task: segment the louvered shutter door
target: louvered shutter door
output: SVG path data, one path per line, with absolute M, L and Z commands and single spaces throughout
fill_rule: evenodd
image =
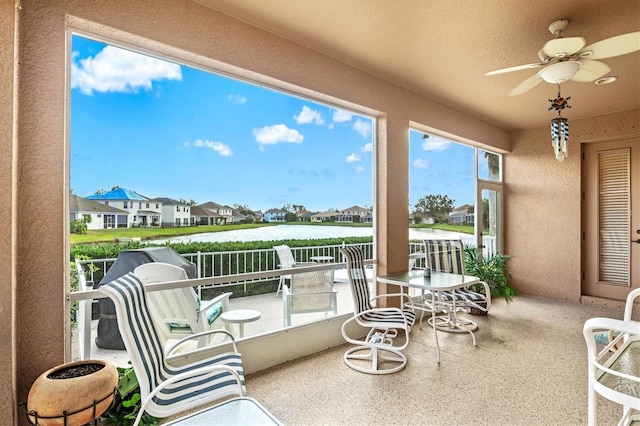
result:
M 629 285 L 630 278 L 629 274 L 630 248 L 629 236 L 630 226 L 630 149 L 619 149 L 608 151 L 600 152 L 598 156 L 599 222 L 599 230 L 600 246 L 598 275 L 600 281 L 612 284 Z

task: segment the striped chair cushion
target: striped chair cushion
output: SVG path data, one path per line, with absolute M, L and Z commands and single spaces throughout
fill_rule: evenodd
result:
M 357 320 L 362 323 L 368 323 L 367 326 L 392 328 L 395 327 L 404 327 L 405 321 L 405 317 L 409 328 L 415 323 L 415 312 L 407 309 L 402 310 L 404 316 L 397 311 L 393 309 L 373 308 L 370 301 L 370 297 L 369 286 L 364 268 L 364 254 L 360 246 L 344 246 L 339 249 L 346 258 L 348 274 L 352 288 L 354 303 L 356 307 L 356 314 L 364 313 Z
M 178 367 L 167 364 L 161 342 L 149 310 L 144 286 L 133 273 L 129 273 L 99 287 L 100 291 L 108 295 L 115 304 L 120 332 L 140 385 L 141 395 L 143 400 L 159 385 L 174 376 L 212 365 L 226 365 L 234 369 L 241 378 L 243 394 L 245 390 L 244 374 L 241 354 L 233 351 L 220 354 L 204 360 Z M 194 374 L 184 379 L 168 385 L 157 394 L 145 409 L 152 415 L 158 417 L 166 417 L 220 398 L 238 395 L 236 379 L 229 371 L 222 371 Z
M 442 300 L 450 302 L 455 298 L 456 302 L 461 301 L 475 302 L 479 302 L 486 301 L 486 296 L 483 294 L 464 289 L 459 290 L 441 292 L 440 296 Z
M 415 322 L 415 312 L 408 310 L 403 310 L 401 315 L 397 310 L 389 309 L 376 309 L 365 313 L 359 318 L 363 321 L 383 325 L 389 327 L 399 327 L 404 325 L 405 317 L 409 327 L 413 326 Z

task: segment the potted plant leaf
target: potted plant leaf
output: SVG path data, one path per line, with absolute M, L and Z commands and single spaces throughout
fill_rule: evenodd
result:
M 477 249 L 473 247 L 465 247 L 465 265 L 466 273 L 477 277 L 488 284 L 491 291 L 491 297 L 504 298 L 507 303 L 511 302 L 516 293 L 515 289 L 509 286 L 508 282 L 511 278 L 506 262 L 510 259 L 509 255 L 498 253 L 488 256 L 481 256 Z M 480 284 L 471 286 L 471 290 L 479 292 L 484 292 L 484 287 Z M 477 309 L 477 312 L 470 312 L 477 314 L 485 314 L 487 313 Z
M 118 386 L 114 401 L 110 408 L 103 414 L 102 419 L 105 424 L 111 426 L 124 426 L 133 424 L 137 416 L 142 404 L 138 380 L 132 367 L 125 368 L 121 367 L 116 367 L 119 374 Z M 160 419 L 152 416 L 147 413 L 143 413 L 140 425 L 153 426 L 158 424 Z

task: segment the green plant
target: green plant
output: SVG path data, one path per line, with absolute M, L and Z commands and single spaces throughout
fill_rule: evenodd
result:
M 141 402 L 140 387 L 132 367 L 124 368 L 118 366 L 119 378 L 118 389 L 111 407 L 101 416 L 106 425 L 119 426 L 132 425 L 136 418 L 141 407 Z M 144 413 L 140 423 L 142 425 L 156 426 L 161 420 L 146 413 Z
M 487 282 L 491 290 L 492 297 L 503 297 L 507 303 L 511 302 L 516 294 L 515 289 L 509 286 L 508 282 L 512 277 L 508 270 L 507 262 L 511 257 L 508 255 L 498 253 L 490 256 L 481 256 L 476 248 L 472 247 L 465 247 L 465 268 L 467 273 L 477 277 L 481 280 Z M 480 285 L 474 285 L 471 290 L 482 292 L 483 287 Z

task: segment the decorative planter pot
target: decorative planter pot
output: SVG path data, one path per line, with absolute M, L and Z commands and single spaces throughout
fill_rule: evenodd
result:
M 481 310 L 481 309 L 475 307 L 471 307 L 469 313 L 473 315 L 488 315 L 488 312 L 485 310 Z M 486 302 L 478 302 L 478 305 L 482 306 L 486 309 L 487 305 Z
M 112 403 L 118 383 L 118 373 L 116 368 L 113 364 L 100 360 L 86 360 L 59 365 L 45 372 L 38 377 L 30 389 L 27 401 L 27 413 L 30 423 L 37 425 L 49 426 L 66 425 L 81 425 L 91 422 L 107 410 Z

